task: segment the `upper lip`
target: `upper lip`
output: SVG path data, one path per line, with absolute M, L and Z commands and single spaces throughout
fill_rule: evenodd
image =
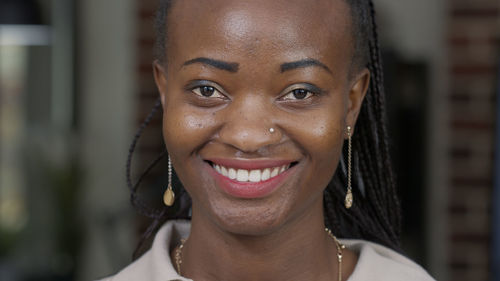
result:
M 290 164 L 298 161 L 287 159 L 257 159 L 225 158 L 211 158 L 204 160 L 220 165 L 227 167 L 238 169 L 242 169 L 249 170 L 270 168 L 277 167 Z

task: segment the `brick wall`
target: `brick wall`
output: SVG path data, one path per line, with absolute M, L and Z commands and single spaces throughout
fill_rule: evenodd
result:
M 155 37 L 155 32 L 153 28 L 154 14 L 159 0 L 137 0 L 137 15 L 138 19 L 137 32 L 137 41 L 138 46 L 137 51 L 137 64 L 138 90 L 136 103 L 137 105 L 137 114 L 136 119 L 138 125 L 142 123 L 151 110 L 159 96 L 157 89 L 154 82 L 152 67 Z M 150 161 L 154 159 L 163 149 L 163 144 L 161 130 L 161 110 L 156 115 L 143 134 L 137 148 L 136 167 L 135 171 L 142 171 Z M 145 185 L 148 185 L 148 180 L 155 179 L 159 170 L 154 170 L 151 175 L 147 177 Z
M 139 19 L 138 24 L 137 37 L 139 47 L 137 48 L 138 52 L 137 57 L 138 90 L 139 89 L 137 100 L 138 107 L 137 121 L 139 125 L 149 113 L 159 95 L 154 82 L 152 67 L 155 36 L 153 25 L 154 14 L 157 7 L 158 0 L 137 0 L 138 9 L 137 10 L 137 15 Z M 160 118 L 161 114 L 157 114 L 156 118 L 149 126 L 143 137 L 139 150 L 140 154 L 151 154 L 156 155 L 161 144 L 157 142 L 159 137 L 161 140 L 161 125 Z
M 450 86 L 449 99 L 450 110 L 449 125 L 451 136 L 449 145 L 450 149 L 448 158 L 450 174 L 449 183 L 449 238 L 448 268 L 450 280 L 489 280 L 489 258 L 492 204 L 490 200 L 492 189 L 495 107 L 496 64 L 500 49 L 499 0 L 454 0 L 449 2 L 448 53 Z

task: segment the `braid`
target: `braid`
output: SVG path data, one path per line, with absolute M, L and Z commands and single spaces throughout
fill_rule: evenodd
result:
M 138 141 L 142 133 L 146 127 L 151 121 L 154 115 L 158 110 L 162 104 L 158 98 L 152 110 L 148 115 L 137 131 L 130 146 L 126 164 L 126 177 L 127 185 L 131 192 L 131 199 L 132 205 L 138 209 L 141 214 L 149 217 L 154 218 L 158 216 L 158 211 L 152 209 L 137 196 L 137 190 L 141 182 L 150 170 L 162 159 L 166 152 L 162 152 L 154 161 L 152 161 L 141 175 L 135 184 L 132 184 L 131 175 L 131 165 L 133 153 L 136 147 Z
M 400 204 L 397 195 L 395 178 L 392 167 L 391 162 L 389 149 L 388 136 L 385 119 L 386 119 L 385 102 L 384 77 L 382 67 L 380 47 L 379 44 L 377 27 L 375 19 L 375 10 L 373 2 L 370 0 L 370 7 L 372 22 L 372 27 L 374 46 L 375 48 L 373 52 L 377 55 L 377 60 L 373 62 L 376 70 L 376 75 L 378 78 L 376 85 L 378 91 L 378 95 L 379 120 L 385 121 L 379 125 L 381 140 L 382 140 L 381 147 L 383 158 L 383 167 L 387 167 L 382 171 L 386 173 L 384 178 L 387 180 L 386 202 L 393 205 L 387 207 L 393 207 L 388 209 L 390 214 L 392 210 L 400 210 Z M 393 217 L 391 223 L 396 229 L 393 239 L 399 240 L 401 223 L 401 216 Z
M 359 69 L 368 68 L 371 74 L 370 86 L 360 111 L 356 126 L 356 133 L 352 137 L 353 152 L 355 156 L 353 168 L 353 194 L 355 198 L 355 203 L 350 210 L 346 210 L 343 203 L 346 194 L 347 176 L 344 169 L 338 168 L 324 192 L 324 205 L 325 225 L 331 229 L 340 237 L 365 239 L 385 245 L 396 250 L 400 250 L 399 241 L 401 222 L 400 206 L 390 157 L 385 108 L 384 80 L 375 13 L 375 8 L 372 0 L 345 0 L 351 7 L 355 55 L 352 63 Z M 188 211 L 191 205 L 189 196 L 182 187 L 178 192 L 180 196 L 178 211 L 172 214 L 164 208 L 160 210 L 152 210 L 142 201 L 137 196 L 138 185 L 148 171 L 166 154 L 166 150 L 154 160 L 140 177 L 136 184 L 132 185 L 130 178 L 130 164 L 137 141 L 140 135 L 160 106 L 159 100 L 136 134 L 131 145 L 127 162 L 127 183 L 132 192 L 131 196 L 132 204 L 143 214 L 154 220 L 145 233 L 134 256 L 137 257 L 138 250 L 143 248 L 144 243 L 166 220 L 174 218 L 188 218 Z M 155 23 L 157 35 L 156 50 L 157 59 L 164 62 L 167 42 L 166 21 L 173 0 L 161 0 Z M 340 165 L 345 165 L 342 159 Z
M 364 184 L 364 196 L 357 187 L 360 181 L 353 181 L 355 202 L 352 208 L 347 211 L 343 206 L 347 176 L 338 169 L 331 184 L 326 188 L 324 196 L 326 225 L 333 225 L 333 231 L 343 237 L 358 238 L 371 240 L 399 250 L 399 240 L 401 220 L 400 208 L 389 152 L 388 136 L 385 124 L 386 119 L 383 74 L 380 50 L 379 46 L 374 4 L 371 0 L 346 0 L 351 6 L 355 36 L 355 61 L 367 67 L 372 75 L 372 80 L 359 115 L 356 127 L 356 133 L 353 137 L 353 149 L 359 158 L 358 165 L 353 166 L 353 175 L 357 175 Z M 339 226 L 331 222 L 339 221 L 343 224 Z M 369 42 L 364 43 L 367 37 Z
M 126 164 L 126 182 L 131 192 L 130 199 L 132 204 L 138 211 L 142 215 L 153 219 L 153 221 L 142 235 L 140 241 L 133 254 L 133 259 L 137 259 L 145 250 L 146 241 L 152 236 L 165 221 L 171 218 L 187 218 L 186 213 L 190 206 L 189 198 L 185 198 L 187 194 L 183 188 L 178 188 L 177 192 L 178 194 L 180 204 L 177 212 L 172 214 L 165 206 L 159 209 L 154 209 L 148 206 L 148 204 L 138 197 L 138 189 L 140 184 L 145 177 L 156 164 L 169 153 L 165 150 L 160 153 L 146 168 L 141 174 L 136 182 L 132 185 L 131 174 L 131 169 L 132 157 L 138 141 L 144 130 L 151 121 L 155 114 L 161 106 L 161 102 L 159 98 L 155 103 L 152 109 L 137 131 L 130 146 Z

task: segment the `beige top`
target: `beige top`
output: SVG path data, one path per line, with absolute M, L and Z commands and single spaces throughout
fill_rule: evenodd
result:
M 369 280 L 374 281 L 378 280 L 391 281 L 419 281 L 434 280 L 427 272 L 414 262 L 390 249 L 377 244 L 362 240 L 348 240 L 340 239 L 341 243 L 345 244 L 349 249 L 357 253 L 359 258 L 354 271 L 347 281 L 364 281 Z M 156 281 L 172 281 L 176 280 L 187 281 L 191 280 L 178 275 L 174 267 L 169 254 L 171 249 L 180 243 L 180 239 L 188 237 L 190 230 L 190 221 L 169 221 L 157 232 L 151 249 L 140 258 L 113 276 L 102 279 L 101 281 L 135 281 L 139 280 Z

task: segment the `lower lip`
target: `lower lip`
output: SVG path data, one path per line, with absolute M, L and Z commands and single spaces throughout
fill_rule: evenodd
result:
M 280 187 L 282 182 L 292 173 L 295 166 L 290 168 L 276 176 L 265 181 L 257 182 L 240 182 L 229 178 L 224 176 L 216 171 L 211 165 L 207 164 L 211 173 L 216 180 L 219 187 L 228 194 L 234 197 L 247 199 L 262 198 L 267 196 Z

